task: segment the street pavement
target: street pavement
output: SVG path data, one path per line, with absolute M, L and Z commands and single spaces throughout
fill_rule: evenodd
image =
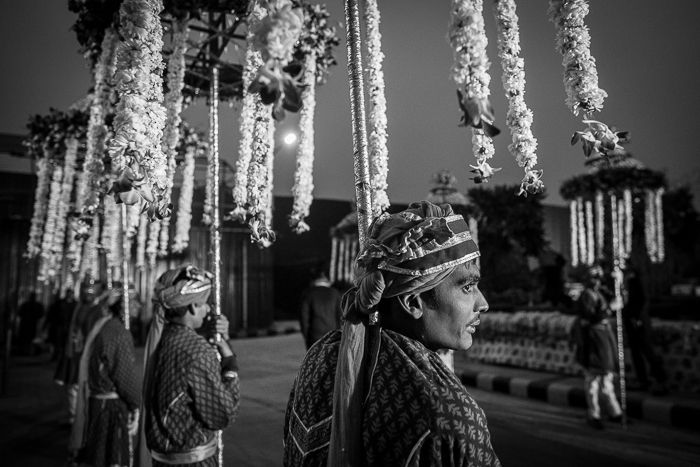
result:
M 604 431 L 594 431 L 585 424 L 584 412 L 581 408 L 555 405 L 540 401 L 474 388 L 468 389 L 486 412 L 494 447 L 504 466 L 700 466 L 700 438 L 696 432 L 640 420 L 632 420 L 627 430 L 608 423 Z M 235 340 L 235 350 L 239 357 L 242 397 L 240 410 L 236 424 L 224 431 L 224 460 L 226 466 L 279 466 L 282 453 L 282 429 L 288 393 L 304 353 L 304 346 L 300 333 Z M 10 369 L 7 394 L 0 398 L 0 466 L 48 467 L 65 465 L 68 427 L 62 424 L 65 415 L 63 390 L 52 382 L 53 366 L 44 357 L 15 359 Z

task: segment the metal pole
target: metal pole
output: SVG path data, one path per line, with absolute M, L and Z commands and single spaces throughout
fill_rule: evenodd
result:
M 123 302 L 123 308 L 124 326 L 128 331 L 130 328 L 130 311 L 129 288 L 129 261 L 130 251 L 127 230 L 128 232 L 128 214 L 126 204 L 122 203 L 121 208 L 121 217 L 122 253 L 122 264 Z

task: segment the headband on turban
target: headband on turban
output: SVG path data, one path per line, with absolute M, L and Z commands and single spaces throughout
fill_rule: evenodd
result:
M 175 269 L 169 270 L 162 274 L 157 281 L 154 290 L 154 296 L 153 301 L 157 303 L 165 309 L 171 309 L 183 307 L 195 303 L 204 302 L 208 299 L 212 286 L 213 274 L 205 270 L 196 267 L 192 265 L 188 265 Z
M 480 252 L 470 233 L 467 223 L 461 215 L 455 215 L 449 205 L 438 206 L 427 201 L 410 204 L 406 210 L 396 214 L 382 214 L 370 226 L 367 244 L 356 260 L 356 285 L 344 299 L 346 317 L 354 310 L 364 314 L 371 312 L 378 304 L 381 299 L 408 293 L 419 293 L 434 288 L 458 266 L 480 256 Z
M 367 243 L 355 261 L 355 286 L 348 291 L 343 298 L 343 309 L 346 320 L 343 326 L 334 385 L 332 433 L 329 448 L 328 465 L 353 465 L 362 461 L 356 458 L 362 451 L 361 419 L 356 412 L 362 410 L 364 389 L 361 368 L 365 351 L 365 328 L 361 316 L 373 313 L 382 299 L 409 293 L 420 293 L 434 288 L 453 272 L 456 267 L 480 256 L 479 251 L 462 216 L 456 215 L 448 204 L 439 206 L 427 201 L 412 204 L 405 210 L 397 214 L 383 214 L 374 220 L 369 229 Z M 370 334 L 378 334 L 379 326 L 369 326 Z M 368 352 L 376 352 L 376 347 L 371 347 Z M 370 356 L 369 361 L 374 361 L 374 357 Z

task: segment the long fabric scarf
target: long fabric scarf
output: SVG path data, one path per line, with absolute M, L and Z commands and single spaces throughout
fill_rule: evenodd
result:
M 79 365 L 78 386 L 78 393 L 76 407 L 76 416 L 72 428 L 69 443 L 69 448 L 72 452 L 76 452 L 84 446 L 88 424 L 88 414 L 90 391 L 88 381 L 88 368 L 92 352 L 92 345 L 95 339 L 102 329 L 105 324 L 113 317 L 106 316 L 99 319 L 88 334 L 80 361 Z

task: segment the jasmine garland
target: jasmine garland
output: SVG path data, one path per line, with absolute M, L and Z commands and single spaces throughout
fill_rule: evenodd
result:
M 41 242 L 43 234 L 43 229 L 46 218 L 49 190 L 49 181 L 52 174 L 49 170 L 49 164 L 46 158 L 37 159 L 37 187 L 35 191 L 35 198 L 28 242 L 26 252 L 26 256 L 30 258 L 36 257 L 41 250 Z

